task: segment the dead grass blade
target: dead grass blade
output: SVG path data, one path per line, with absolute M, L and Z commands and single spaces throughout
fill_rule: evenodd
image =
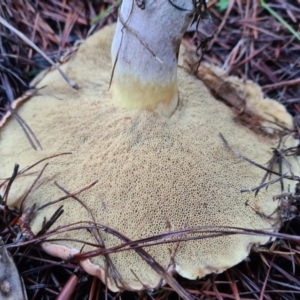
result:
M 69 85 L 76 90 L 80 89 L 79 88 L 79 86 L 66 76 L 66 75 L 56 63 L 52 61 L 49 57 L 25 36 L 24 34 L 17 30 L 12 26 L 4 19 L 0 16 L 0 23 L 6 27 L 14 33 L 25 42 L 32 48 L 37 52 L 51 65 L 58 71 L 67 83 Z

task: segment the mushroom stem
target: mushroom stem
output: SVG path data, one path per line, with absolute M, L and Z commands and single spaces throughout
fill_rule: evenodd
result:
M 112 61 L 114 66 L 112 87 L 114 100 L 117 106 L 129 109 L 145 109 L 153 111 L 158 111 L 165 116 L 171 116 L 177 107 L 178 101 L 177 72 L 177 58 L 181 40 L 194 15 L 194 7 L 193 0 L 123 0 L 120 8 L 117 26 L 112 46 Z

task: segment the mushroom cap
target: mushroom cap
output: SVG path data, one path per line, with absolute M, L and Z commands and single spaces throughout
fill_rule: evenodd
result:
M 219 136 L 221 132 L 232 147 L 245 156 L 266 167 L 272 155 L 272 149 L 277 141 L 268 136 L 259 135 L 234 121 L 235 114 L 221 102 L 216 101 L 202 83 L 183 69 L 178 70 L 180 103 L 172 117 L 166 118 L 157 113 L 144 110 L 127 110 L 114 107 L 108 87 L 111 73 L 110 48 L 114 30 L 113 26 L 105 28 L 86 40 L 72 59 L 62 66 L 69 77 L 80 85 L 80 91 L 75 91 L 68 87 L 56 71 L 50 72 L 39 84 L 43 89 L 18 109 L 18 114 L 26 121 L 40 141 L 43 150 L 33 150 L 17 122 L 10 118 L 0 132 L 0 153 L 1 161 L 0 178 L 10 177 L 15 162 L 23 168 L 52 155 L 65 152 L 73 153 L 48 160 L 49 164 L 38 182 L 25 201 L 24 208 L 30 207 L 35 203 L 39 206 L 59 198 L 66 194 L 55 186 L 54 181 L 70 192 L 75 192 L 98 179 L 97 184 L 78 196 L 90 210 L 98 223 L 113 228 L 133 240 L 184 228 L 207 226 L 236 226 L 251 229 L 266 229 L 275 232 L 279 226 L 277 210 L 278 203 L 271 198 L 280 192 L 280 184 L 276 183 L 261 191 L 255 197 L 253 193 L 240 193 L 242 189 L 258 186 L 265 172 L 237 157 L 227 149 Z M 171 272 L 175 271 L 186 278 L 194 279 L 212 272 L 221 272 L 246 258 L 252 244 L 264 244 L 271 239 L 267 236 L 243 235 L 229 235 L 180 243 L 172 262 L 170 249 L 174 249 L 175 244 L 163 244 L 144 248 L 160 264 Z M 133 250 L 108 255 L 129 289 L 155 288 L 159 284 L 160 276 Z M 53 226 L 61 226 L 80 221 L 92 221 L 90 214 L 80 203 L 71 198 L 38 211 L 31 224 L 33 232 L 37 233 L 41 228 L 44 218 L 49 219 L 60 205 L 64 204 L 64 213 Z M 44 246 L 47 251 L 63 258 L 79 251 L 85 242 L 96 243 L 94 236 L 85 229 L 60 233 L 56 238 L 64 239 Z M 28 172 L 27 176 L 18 176 L 9 194 L 9 205 L 18 205 L 43 166 L 39 164 Z M 86 271 L 99 277 L 105 282 L 105 258 L 100 255 L 82 264 Z M 100 232 L 106 248 L 123 243 L 118 238 L 107 232 Z M 121 287 L 121 282 L 115 283 L 111 270 L 106 281 L 109 288 L 115 292 Z M 92 245 L 85 245 L 84 251 L 95 249 Z M 83 242 L 67 241 L 69 237 Z

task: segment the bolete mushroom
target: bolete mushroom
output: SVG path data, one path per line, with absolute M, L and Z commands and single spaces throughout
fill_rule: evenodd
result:
M 278 203 L 271 198 L 282 191 L 278 182 L 260 191 L 256 197 L 253 193 L 240 193 L 242 189 L 258 186 L 266 171 L 239 158 L 229 150 L 220 138 L 220 132 L 235 150 L 265 167 L 272 156 L 272 147 L 276 147 L 276 138 L 266 134 L 259 134 L 234 120 L 236 114 L 228 107 L 215 99 L 200 81 L 182 67 L 177 70 L 177 57 L 181 39 L 185 30 L 195 15 L 194 1 L 180 0 L 175 1 L 157 0 L 142 1 L 145 6 L 139 6 L 136 1 L 124 0 L 121 5 L 117 27 L 109 26 L 90 37 L 81 45 L 78 51 L 62 68 L 81 87 L 79 91 L 70 90 L 57 71 L 52 71 L 37 85 L 44 88 L 17 109 L 18 114 L 25 119 L 38 138 L 43 149 L 37 151 L 33 150 L 16 120 L 9 118 L 1 129 L 0 144 L 1 169 L 0 178 L 9 178 L 14 164 L 18 163 L 23 168 L 47 157 L 66 152 L 73 153 L 52 158 L 40 179 L 27 196 L 22 208 L 28 208 L 35 204 L 39 207 L 66 194 L 54 184 L 56 182 L 67 191 L 72 193 L 97 180 L 97 184 L 78 195 L 82 203 L 70 198 L 63 201 L 64 213 L 53 226 L 60 227 L 79 221 L 93 221 L 91 213 L 97 223 L 113 228 L 131 240 L 135 240 L 184 228 L 194 228 L 204 226 L 234 226 L 250 229 L 261 229 L 273 232 L 278 230 L 280 223 L 277 211 Z M 187 241 L 175 245 L 162 243 L 145 249 L 157 262 L 170 273 L 176 272 L 189 279 L 201 277 L 212 272 L 219 273 L 246 258 L 253 244 L 265 244 L 271 239 L 268 235 L 239 234 Z M 135 290 L 158 287 L 161 277 L 133 250 L 108 254 L 118 276 L 106 264 L 106 257 L 99 255 L 81 262 L 83 268 L 89 273 L 99 277 L 114 291 L 124 288 Z M 45 251 L 65 259 L 80 251 L 97 249 L 95 235 L 85 229 L 69 230 L 59 232 L 57 241 L 45 242 L 42 246 Z M 40 163 L 23 175 L 16 178 L 9 195 L 9 205 L 18 206 L 42 167 Z M 292 118 L 280 104 L 270 101 L 264 111 L 259 111 L 259 116 L 264 115 L 292 130 Z M 49 219 L 63 202 L 59 202 L 48 206 L 37 212 L 31 223 L 32 232 L 38 233 L 45 219 Z M 117 237 L 106 231 L 100 233 L 104 246 L 110 248 L 123 242 Z M 293 138 L 282 138 L 282 143 L 286 148 L 294 143 Z M 291 159 L 286 171 L 296 164 L 296 159 Z M 108 91 L 113 66 L 112 89 Z M 110 54 L 112 42 L 112 65 Z

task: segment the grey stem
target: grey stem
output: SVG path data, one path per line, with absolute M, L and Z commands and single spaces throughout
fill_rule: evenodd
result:
M 112 45 L 112 59 L 114 67 L 113 82 L 112 86 L 115 104 L 128 109 L 145 109 L 154 111 L 158 111 L 165 116 L 171 116 L 176 108 L 178 104 L 177 69 L 177 58 L 181 40 L 194 15 L 194 5 L 193 0 L 144 0 L 145 7 L 140 7 L 135 0 L 123 0 L 120 8 L 118 21 L 116 31 Z

